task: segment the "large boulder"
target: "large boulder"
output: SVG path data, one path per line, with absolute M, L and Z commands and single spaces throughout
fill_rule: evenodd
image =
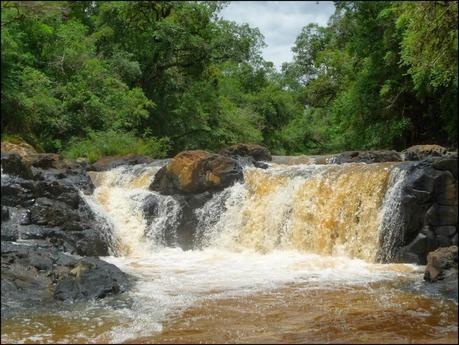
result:
M 69 301 L 95 299 L 103 298 L 109 295 L 123 292 L 130 286 L 131 282 L 128 276 L 122 272 L 115 266 L 97 258 L 86 258 L 61 252 L 57 250 L 47 243 L 42 241 L 27 241 L 27 243 L 1 242 L 1 257 L 2 273 L 1 277 L 2 297 L 1 301 L 2 313 L 12 311 L 21 308 L 35 307 L 61 301 Z
M 392 162 L 398 162 L 402 161 L 402 158 L 398 152 L 391 150 L 380 150 L 378 151 L 347 151 L 333 156 L 327 159 L 327 163 L 332 164 L 355 163 L 361 162 L 366 163 Z
M 4 158 L 13 155 L 19 156 L 23 165 L 27 167 L 28 170 L 35 168 L 46 169 L 70 169 L 80 167 L 82 162 L 78 162 L 64 159 L 59 154 L 51 153 L 39 153 L 28 144 L 24 142 L 20 144 L 6 143 L 2 142 L 1 146 L 2 158 L 2 167 L 9 162 L 4 162 Z
M 407 161 L 420 160 L 424 159 L 428 157 L 437 156 L 442 156 L 447 153 L 447 149 L 439 145 L 416 145 L 410 147 L 402 152 L 403 159 Z
M 256 161 L 271 161 L 272 157 L 270 151 L 265 147 L 260 145 L 254 144 L 236 144 L 220 151 L 219 153 L 223 155 L 233 157 L 233 158 L 238 157 L 250 157 Z
M 106 171 L 122 165 L 126 165 L 145 164 L 150 163 L 154 160 L 152 158 L 144 155 L 129 154 L 123 156 L 119 155 L 113 156 L 106 156 L 101 158 L 94 163 L 88 166 L 87 171 Z
M 193 151 L 184 151 L 175 156 L 168 164 L 159 170 L 150 186 L 150 190 L 156 191 L 166 195 L 177 194 L 201 193 L 206 191 L 219 190 L 226 187 L 243 178 L 242 168 L 235 159 L 223 155 L 215 154 L 199 150 Z
M 449 247 L 440 248 L 434 251 L 429 253 L 427 257 L 427 265 L 425 270 L 424 279 L 431 282 L 444 279 L 452 274 L 455 274 L 457 280 L 458 258 L 458 246 L 451 246 Z
M 1 152 L 6 153 L 14 153 L 18 155 L 23 159 L 27 161 L 28 159 L 32 159 L 38 152 L 29 144 L 25 142 L 17 143 L 6 142 L 2 141 L 1 144 Z

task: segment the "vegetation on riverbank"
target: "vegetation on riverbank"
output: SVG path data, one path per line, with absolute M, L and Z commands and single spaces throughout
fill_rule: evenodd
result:
M 221 19 L 218 14 L 226 2 L 158 2 L 85 2 L 81 1 L 33 2 L 3 1 L 2 6 L 2 102 L 2 140 L 21 137 L 43 151 L 62 152 L 69 158 L 81 156 L 94 160 L 102 155 L 132 152 L 160 157 L 195 148 L 214 150 L 239 142 L 266 144 L 274 154 L 322 153 L 351 149 L 393 148 L 399 150 L 414 144 L 433 142 L 447 146 L 457 145 L 457 54 L 458 50 L 457 2 L 436 1 L 432 2 L 336 2 L 336 11 L 325 28 L 312 24 L 303 27 L 294 47 L 294 62 L 284 64 L 280 72 L 262 58 L 263 37 L 258 29 Z

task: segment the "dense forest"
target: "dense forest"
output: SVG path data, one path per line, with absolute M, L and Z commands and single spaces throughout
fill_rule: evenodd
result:
M 458 31 L 458 3 L 443 1 L 409 2 L 374 1 L 370 2 L 348 1 L 335 3 L 336 11 L 325 27 L 310 23 L 303 28 L 293 47 L 294 59 L 277 70 L 262 57 L 263 37 L 258 29 L 222 19 L 219 13 L 228 2 L 156 1 L 147 2 L 85 1 L 30 2 L 1 1 L 1 74 L 2 140 L 25 140 L 41 151 L 60 152 L 69 158 L 86 157 L 92 161 L 105 154 L 143 153 L 156 157 L 170 156 L 184 149 L 204 149 L 215 151 L 225 146 L 240 142 L 264 144 L 275 154 L 310 154 L 334 152 L 339 150 L 389 148 L 400 150 L 416 143 L 435 143 L 453 147 L 457 145 Z

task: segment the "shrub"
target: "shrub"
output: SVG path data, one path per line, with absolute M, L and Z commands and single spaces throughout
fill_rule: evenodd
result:
M 82 157 L 87 158 L 91 163 L 103 156 L 114 155 L 124 155 L 132 153 L 150 156 L 153 158 L 162 158 L 166 156 L 169 149 L 168 139 L 164 138 L 158 139 L 154 137 L 142 138 L 137 137 L 133 134 L 128 132 L 119 132 L 111 130 L 104 132 L 90 132 L 87 138 L 73 138 L 62 153 L 65 158 L 74 159 Z

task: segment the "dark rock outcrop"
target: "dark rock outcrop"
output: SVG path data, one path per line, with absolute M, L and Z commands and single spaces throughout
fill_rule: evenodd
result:
M 398 252 L 394 261 L 426 264 L 427 254 L 437 248 L 454 245 L 457 240 L 458 196 L 458 181 L 451 171 L 453 164 L 440 165 L 440 170 L 435 162 L 442 158 L 429 158 L 418 162 L 402 163 L 399 168 L 407 170 L 407 179 L 402 191 L 402 197 L 399 207 L 403 217 L 401 226 L 402 232 Z
M 27 179 L 33 178 L 33 173 L 30 166 L 24 163 L 21 157 L 16 153 L 7 153 L 1 152 L 1 165 L 3 173 L 6 174 L 21 177 Z
M 1 235 L 3 240 L 15 240 L 19 238 L 27 238 L 32 236 L 37 239 L 43 239 L 64 250 L 81 255 L 108 255 L 107 233 L 108 229 L 107 225 L 100 222 L 85 201 L 80 193 L 80 188 L 74 182 L 75 176 L 68 178 L 57 178 L 55 174 L 47 173 L 47 180 L 27 180 L 22 178 L 7 175 L 2 178 L 1 187 L 1 201 L 2 207 L 7 207 L 9 216 L 2 221 Z M 80 177 L 79 184 L 83 184 L 87 177 L 83 173 Z M 86 186 L 90 191 L 91 187 Z
M 159 170 L 150 186 L 150 190 L 156 191 L 166 195 L 177 194 L 193 194 L 211 191 L 220 190 L 232 184 L 236 181 L 241 180 L 243 176 L 242 169 L 236 160 L 226 156 L 209 153 L 205 151 L 195 150 L 197 151 L 184 151 L 172 158 L 169 164 Z
M 398 152 L 391 150 L 380 150 L 378 151 L 347 151 L 333 156 L 327 159 L 327 163 L 332 164 L 355 163 L 363 162 L 364 163 L 394 162 L 398 162 L 402 161 L 402 158 Z
M 25 154 L 13 145 L 9 149 L 16 152 L 1 152 L 2 164 L 1 195 L 2 217 L 1 235 L 2 247 L 2 310 L 9 310 L 18 307 L 30 307 L 59 300 L 73 300 L 83 298 L 101 298 L 108 294 L 125 291 L 127 278 L 114 266 L 100 260 L 95 257 L 108 255 L 109 236 L 108 225 L 96 216 L 84 199 L 84 194 L 92 193 L 94 186 L 86 171 L 84 162 L 71 162 L 63 160 L 56 154 L 39 154 L 28 150 Z M 84 273 L 77 276 L 73 274 L 72 270 L 85 264 Z
M 223 155 L 233 157 L 233 158 L 240 157 L 251 157 L 255 161 L 271 161 L 272 157 L 270 151 L 265 147 L 260 145 L 254 144 L 236 144 L 220 151 L 219 153 Z
M 96 258 L 82 257 L 61 252 L 45 241 L 25 241 L 17 243 L 2 241 L 1 248 L 1 257 L 2 273 L 1 277 L 2 295 L 2 312 L 7 312 L 13 309 L 35 307 L 42 305 L 46 305 L 55 301 L 73 301 L 81 299 L 93 299 L 102 298 L 108 295 L 125 291 L 131 284 L 129 277 L 113 265 Z

